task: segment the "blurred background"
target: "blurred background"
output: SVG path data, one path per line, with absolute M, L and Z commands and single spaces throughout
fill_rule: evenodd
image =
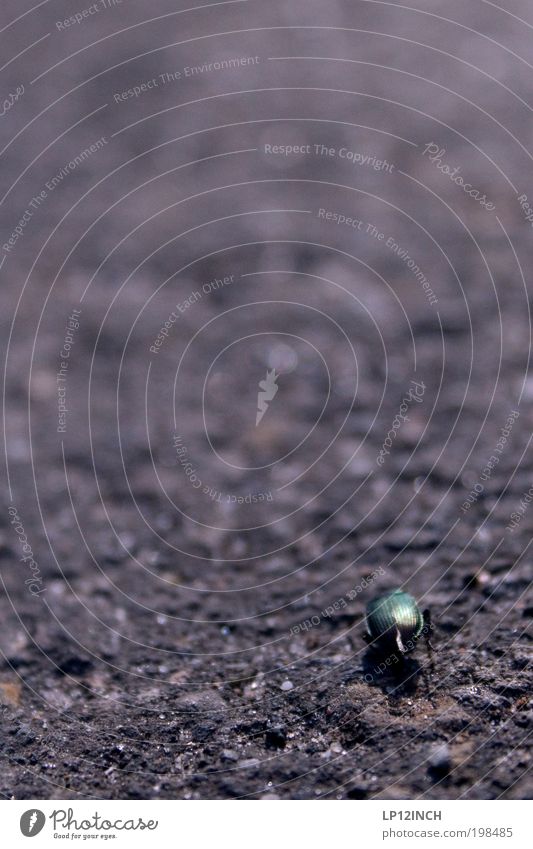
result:
M 533 16 L 526 0 L 400 3 L 377 0 L 236 0 L 207 4 L 130 0 L 4 2 L 0 14 L 2 44 L 0 252 L 5 457 L 1 536 L 2 618 L 3 796 L 19 798 L 523 798 L 532 792 L 527 778 L 530 671 L 532 476 L 530 457 L 533 387 L 529 369 L 533 194 L 531 96 Z M 440 651 L 426 687 L 421 650 L 401 674 L 377 668 L 361 639 L 367 600 L 400 585 L 433 611 Z

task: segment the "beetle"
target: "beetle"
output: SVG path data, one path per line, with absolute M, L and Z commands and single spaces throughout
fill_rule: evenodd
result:
M 433 648 L 429 639 L 433 629 L 429 609 L 421 611 L 414 596 L 398 588 L 375 598 L 368 603 L 366 611 L 366 622 L 367 632 L 363 635 L 366 642 L 381 653 L 392 653 L 402 657 L 415 648 L 418 641 L 421 637 L 425 638 L 429 650 Z

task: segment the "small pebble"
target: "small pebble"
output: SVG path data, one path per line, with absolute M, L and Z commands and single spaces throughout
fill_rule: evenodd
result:
M 292 690 L 294 685 L 293 684 L 290 680 L 287 680 L 282 683 L 281 688 L 282 691 L 288 691 Z

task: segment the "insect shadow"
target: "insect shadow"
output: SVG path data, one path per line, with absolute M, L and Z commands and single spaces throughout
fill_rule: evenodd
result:
M 364 679 L 369 685 L 379 687 L 389 698 L 399 698 L 407 696 L 413 696 L 417 694 L 421 680 L 425 678 L 424 671 L 417 659 L 400 655 L 392 655 L 384 656 L 383 652 L 373 647 L 369 647 L 363 658 L 363 673 Z

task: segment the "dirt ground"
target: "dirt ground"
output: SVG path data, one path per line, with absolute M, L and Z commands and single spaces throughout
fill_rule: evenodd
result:
M 1 602 L 1 793 L 4 798 L 193 799 L 531 799 L 531 661 L 533 486 L 533 379 L 529 374 L 533 196 L 533 10 L 527 0 L 430 0 L 408 4 L 378 0 L 234 0 L 196 9 L 181 0 L 80 3 L 3 0 L 0 17 L 2 51 L 0 316 L 5 408 L 0 546 Z M 433 666 L 422 644 L 402 665 L 368 650 L 363 640 L 365 606 L 370 599 L 394 587 L 407 588 L 430 611 L 435 625 Z

